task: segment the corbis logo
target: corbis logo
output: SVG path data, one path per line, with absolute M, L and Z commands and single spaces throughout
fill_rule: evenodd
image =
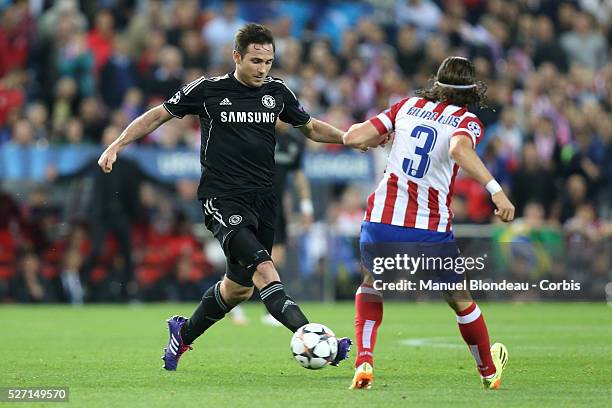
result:
M 269 95 L 264 95 L 262 98 L 262 104 L 266 107 L 270 109 L 273 109 L 276 105 L 275 99 L 273 96 Z

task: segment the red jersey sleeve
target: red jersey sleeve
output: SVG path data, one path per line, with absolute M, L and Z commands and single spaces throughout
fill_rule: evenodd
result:
M 410 98 L 404 98 L 376 116 L 368 120 L 375 126 L 375 127 L 380 135 L 393 131 L 395 128 L 395 120 L 398 112 L 401 108 Z
M 468 136 L 472 142 L 472 146 L 475 148 L 477 144 L 481 141 L 484 136 L 484 126 L 478 118 L 474 116 L 468 116 L 463 119 L 459 124 L 457 129 L 453 132 L 452 136 Z

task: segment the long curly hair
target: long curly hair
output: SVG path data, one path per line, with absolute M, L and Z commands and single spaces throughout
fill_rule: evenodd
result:
M 431 78 L 425 88 L 416 91 L 417 95 L 434 102 L 439 102 L 448 103 L 460 106 L 471 104 L 477 104 L 481 107 L 486 107 L 486 93 L 487 87 L 485 82 L 475 80 L 475 68 L 473 63 L 466 58 L 455 56 L 451 56 L 446 58 L 441 64 L 436 75 Z M 464 88 L 455 88 L 458 86 Z

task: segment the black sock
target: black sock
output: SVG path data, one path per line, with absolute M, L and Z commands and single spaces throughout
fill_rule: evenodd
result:
M 260 290 L 260 296 L 268 311 L 273 316 L 293 333 L 302 326 L 308 323 L 308 319 L 304 315 L 298 305 L 285 293 L 283 285 L 281 282 L 275 281 Z
M 221 282 L 217 282 L 214 286 L 210 287 L 204 294 L 200 303 L 186 323 L 181 327 L 181 338 L 185 344 L 190 344 L 206 330 L 216 322 L 222 319 L 231 309 L 224 301 L 221 296 L 220 289 Z

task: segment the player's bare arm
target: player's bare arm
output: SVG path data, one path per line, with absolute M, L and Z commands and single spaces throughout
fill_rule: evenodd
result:
M 167 121 L 173 117 L 162 105 L 160 105 L 146 112 L 131 122 L 128 126 L 112 144 L 103 152 L 98 161 L 98 164 L 105 173 L 111 172 L 113 165 L 117 158 L 117 154 L 126 146 L 136 140 L 150 133 Z
M 486 186 L 491 194 L 492 200 L 496 207 L 495 213 L 503 222 L 511 222 L 514 218 L 515 208 L 501 188 L 478 156 L 473 148 L 471 139 L 463 135 L 458 135 L 451 138 L 450 145 L 450 156 L 461 168 L 480 183 Z
M 390 139 L 390 133 L 385 133 L 381 135 L 374 125 L 369 120 L 361 123 L 353 124 L 343 136 L 343 143 L 347 146 L 359 149 L 365 151 L 369 149 L 383 145 Z
M 300 131 L 308 138 L 316 142 L 322 143 L 341 144 L 343 143 L 343 136 L 344 132 L 325 122 L 314 118 L 312 118 L 309 122 L 303 126 L 299 127 Z
M 304 226 L 306 229 L 312 224 L 313 220 L 314 207 L 311 198 L 311 194 L 310 185 L 308 180 L 303 170 L 300 169 L 295 172 L 294 177 L 294 182 L 297 188 L 299 194 L 300 200 L 300 208 L 302 215 Z

